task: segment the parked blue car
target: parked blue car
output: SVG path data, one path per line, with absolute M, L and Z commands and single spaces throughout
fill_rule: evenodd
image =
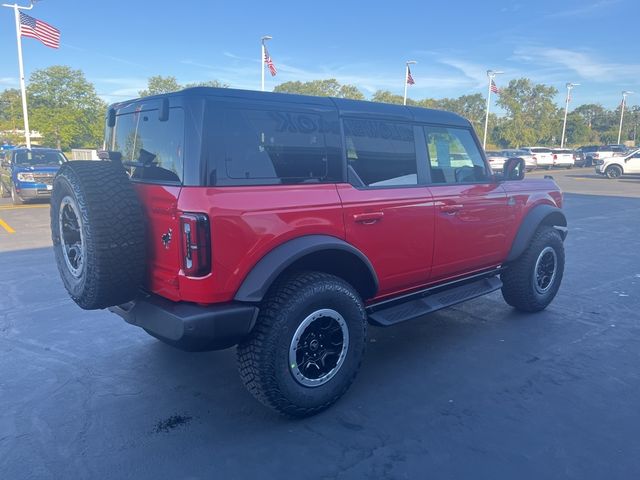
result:
M 17 148 L 5 152 L 0 164 L 0 196 L 4 197 L 10 195 L 15 205 L 21 204 L 28 200 L 50 198 L 55 175 L 62 164 L 68 161 L 62 152 L 58 150 L 45 148 Z

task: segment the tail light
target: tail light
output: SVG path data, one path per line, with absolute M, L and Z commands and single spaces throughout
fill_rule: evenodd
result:
M 553 156 L 553 160 L 557 160 L 557 154 L 554 154 Z
M 183 213 L 180 218 L 181 230 L 182 260 L 184 272 L 186 276 L 201 277 L 206 275 L 211 272 L 211 247 L 209 221 L 205 214 L 195 213 Z
M 537 161 L 537 157 L 535 156 L 536 155 L 532 156 L 532 159 L 535 161 Z

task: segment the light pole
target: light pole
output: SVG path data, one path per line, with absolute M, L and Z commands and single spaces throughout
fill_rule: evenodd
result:
M 567 93 L 564 118 L 562 134 L 561 141 L 561 148 L 564 148 L 565 137 L 567 120 L 569 104 L 571 100 L 571 91 L 575 86 L 579 86 L 579 83 L 566 83 Z
M 20 20 L 20 15 L 19 10 L 31 10 L 34 5 L 34 1 L 32 0 L 31 1 L 29 6 L 21 6 L 16 3 L 12 4 L 4 4 L 1 6 L 11 8 L 14 10 L 17 44 L 18 52 L 19 74 L 20 87 L 21 91 L 23 115 L 25 135 L 25 142 L 28 149 L 32 148 L 31 147 L 30 133 L 27 108 L 26 90 L 24 74 L 21 39 Z
M 406 61 L 405 78 L 404 90 L 403 105 L 406 105 L 407 100 L 407 96 L 409 81 L 409 75 L 410 69 L 409 65 L 412 65 L 417 63 L 417 61 L 409 60 L 411 61 Z
M 635 93 L 631 91 L 623 91 L 622 94 L 621 113 L 619 129 L 618 139 L 617 143 L 620 144 L 622 131 L 624 113 L 626 102 L 626 97 L 629 95 Z
M 272 39 L 272 36 L 268 35 L 264 35 L 266 36 L 261 37 L 261 59 L 260 63 L 261 67 L 261 91 L 265 91 L 265 55 L 266 51 L 265 42 Z
M 486 109 L 486 114 L 484 130 L 483 145 L 483 149 L 486 149 L 486 144 L 488 127 L 490 100 L 492 89 L 493 80 L 496 75 L 502 74 L 505 72 L 501 71 L 487 70 L 488 84 L 488 91 Z

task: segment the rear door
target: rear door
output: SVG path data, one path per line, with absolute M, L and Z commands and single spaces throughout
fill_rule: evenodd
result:
M 432 280 L 441 280 L 472 272 L 498 264 L 504 256 L 506 234 L 509 217 L 506 194 L 501 185 L 495 181 L 481 154 L 477 141 L 471 130 L 466 128 L 437 126 L 424 126 L 427 145 L 432 192 L 435 209 L 435 241 L 431 275 Z
M 158 101 L 150 101 L 127 106 L 117 112 L 115 125 L 106 131 L 109 149 L 122 154 L 122 161 L 139 195 L 147 221 L 147 252 L 148 270 L 147 288 L 168 298 L 179 300 L 178 279 L 180 268 L 179 216 L 177 210 L 177 203 L 183 179 L 185 125 L 184 110 L 179 107 L 170 107 L 168 119 L 160 121 Z
M 382 119 L 362 118 L 344 118 L 343 123 L 349 183 L 338 185 L 338 192 L 342 200 L 347 241 L 362 251 L 372 263 L 379 278 L 379 297 L 428 283 L 433 246 L 434 208 L 429 188 L 424 185 L 425 167 L 423 160 L 419 169 L 417 159 L 426 157 L 422 131 L 408 122 Z M 421 140 L 416 146 L 416 137 Z

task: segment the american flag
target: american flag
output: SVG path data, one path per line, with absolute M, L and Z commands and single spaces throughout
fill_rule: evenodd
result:
M 20 36 L 34 38 L 41 41 L 46 46 L 53 48 L 59 48 L 60 44 L 60 31 L 47 23 L 20 12 Z
M 406 83 L 409 85 L 414 85 L 415 83 L 410 71 L 410 69 L 407 65 L 407 74 Z
M 275 76 L 277 74 L 277 70 L 270 56 L 266 47 L 264 48 L 265 56 L 264 60 L 269 69 L 271 76 Z
M 499 94 L 500 94 L 500 90 L 499 89 L 495 83 L 493 79 L 491 79 L 491 83 L 490 88 L 492 93 Z

